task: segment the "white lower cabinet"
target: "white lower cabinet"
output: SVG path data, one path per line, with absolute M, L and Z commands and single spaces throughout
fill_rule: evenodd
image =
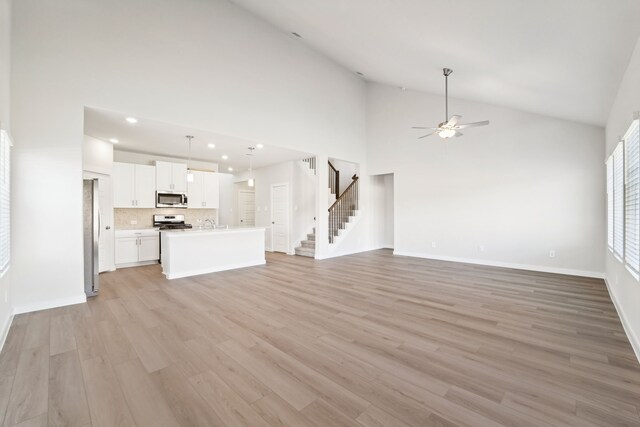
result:
M 139 237 L 138 257 L 138 261 L 142 262 L 145 261 L 155 261 L 159 260 L 159 236 L 149 236 L 145 237 Z
M 156 228 L 146 230 L 116 230 L 115 243 L 115 260 L 116 268 L 128 267 L 145 264 L 159 260 L 159 232 Z

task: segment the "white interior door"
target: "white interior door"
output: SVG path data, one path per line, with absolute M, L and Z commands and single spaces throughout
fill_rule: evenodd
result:
M 247 191 L 241 190 L 238 194 L 238 208 L 239 224 L 242 226 L 255 226 L 255 192 L 251 191 Z
M 289 193 L 288 184 L 271 185 L 271 208 L 272 224 L 271 228 L 272 234 L 272 251 L 289 253 Z

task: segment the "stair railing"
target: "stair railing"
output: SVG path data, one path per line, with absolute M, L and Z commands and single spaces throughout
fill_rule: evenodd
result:
M 330 161 L 328 163 L 329 186 L 332 193 L 336 195 L 337 198 L 340 193 L 339 190 L 339 180 L 340 172 L 334 167 Z
M 307 163 L 309 167 L 309 168 L 313 170 L 313 174 L 316 175 L 316 158 L 314 157 L 310 157 L 308 158 L 302 159 L 302 162 Z
M 359 177 L 353 175 L 351 183 L 329 208 L 329 237 L 329 243 L 334 243 L 335 237 L 338 236 L 340 229 L 344 229 L 347 222 L 350 216 L 353 216 L 358 209 L 359 203 Z

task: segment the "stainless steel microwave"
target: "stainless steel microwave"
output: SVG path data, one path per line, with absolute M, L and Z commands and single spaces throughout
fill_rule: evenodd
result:
M 183 193 L 174 193 L 156 192 L 156 207 L 161 208 L 187 208 L 187 195 Z

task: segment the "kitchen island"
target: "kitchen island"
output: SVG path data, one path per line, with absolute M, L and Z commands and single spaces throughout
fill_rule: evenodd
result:
M 265 228 L 231 228 L 229 229 L 201 229 L 171 230 L 161 231 L 161 260 L 163 268 L 163 272 L 168 279 L 173 279 L 265 264 Z

